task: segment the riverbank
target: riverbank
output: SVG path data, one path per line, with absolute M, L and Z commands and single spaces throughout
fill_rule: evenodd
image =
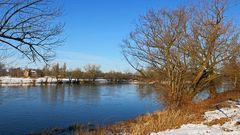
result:
M 217 105 L 216 106 L 216 110 L 210 111 L 205 112 L 203 116 L 205 120 L 200 123 L 196 124 L 183 124 L 180 128 L 176 129 L 169 129 L 165 131 L 156 133 L 151 133 L 151 135 L 201 135 L 229 135 L 239 135 L 240 131 L 240 99 L 238 100 L 229 100 L 223 103 L 220 103 L 223 104 L 228 105 L 228 107 L 218 108 L 217 106 L 220 105 L 220 104 Z
M 105 84 L 122 83 L 134 83 L 138 84 L 138 82 L 134 81 L 125 81 L 113 82 L 109 81 L 106 79 L 97 79 L 93 81 L 90 79 L 71 79 L 65 78 L 57 79 L 53 77 L 45 76 L 47 77 L 33 78 L 19 78 L 15 77 L 3 76 L 4 77 L 0 77 L 0 85 L 3 86 L 7 86 L 24 85 L 36 85 L 59 84 L 89 84 L 87 83 L 94 84 Z
M 214 135 L 215 133 L 219 133 L 225 135 L 234 135 L 240 132 L 239 119 L 240 121 L 240 107 L 239 103 L 240 95 L 240 90 L 232 90 L 220 94 L 214 99 L 209 99 L 193 105 L 189 105 L 188 107 L 182 109 L 174 110 L 169 109 L 162 112 L 157 112 L 140 116 L 134 119 L 123 122 L 109 126 L 110 127 L 100 128 L 92 132 L 88 132 L 76 131 L 76 135 L 88 134 L 92 135 L 119 134 L 144 135 L 150 134 L 155 135 L 196 135 L 200 134 L 207 135 Z

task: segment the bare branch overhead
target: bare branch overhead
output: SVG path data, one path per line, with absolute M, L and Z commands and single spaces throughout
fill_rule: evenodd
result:
M 49 0 L 5 0 L 0 3 L 0 47 L 7 48 L 11 50 L 16 50 L 17 54 L 20 54 L 26 57 L 33 62 L 38 61 L 42 61 L 47 62 L 52 59 L 55 55 L 54 50 L 56 46 L 60 45 L 64 41 L 57 36 L 62 32 L 64 25 L 56 22 L 56 18 L 62 13 L 61 9 L 54 7 L 53 1 Z

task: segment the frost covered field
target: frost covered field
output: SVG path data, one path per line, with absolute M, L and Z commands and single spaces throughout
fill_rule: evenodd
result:
M 187 124 L 183 125 L 178 129 L 167 130 L 162 132 L 156 133 L 151 133 L 151 135 L 240 135 L 240 100 L 236 101 L 227 101 L 227 102 L 231 107 L 222 108 L 211 111 L 205 112 L 204 116 L 206 120 L 200 124 Z M 214 121 L 221 121 L 221 119 L 228 119 L 222 123 L 221 122 L 211 125 L 205 123 L 210 123 Z

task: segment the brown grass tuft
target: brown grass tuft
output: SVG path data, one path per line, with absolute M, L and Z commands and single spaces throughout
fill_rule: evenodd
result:
M 197 123 L 201 121 L 202 121 L 203 118 L 201 116 L 182 110 L 165 110 L 167 111 L 155 113 L 141 117 L 140 117 L 137 119 L 138 123 L 130 126 L 132 127 L 130 129 L 131 134 L 135 135 L 144 134 L 148 134 L 152 132 L 157 132 L 166 130 L 172 128 L 178 128 L 182 125 L 188 123 Z
M 232 132 L 234 130 L 226 128 L 223 127 L 222 130 L 226 132 Z
M 237 121 L 235 124 L 235 126 L 240 126 L 240 121 Z
M 222 118 L 218 119 L 215 119 L 209 122 L 204 123 L 204 124 L 209 126 L 218 125 L 218 124 L 222 126 L 224 124 L 227 122 L 228 122 L 232 119 L 228 118 Z
M 151 114 L 147 114 L 143 116 L 138 117 L 135 119 L 113 125 L 110 127 L 104 129 L 100 129 L 96 131 L 88 133 L 81 132 L 81 134 L 79 131 L 77 135 L 105 135 L 109 133 L 115 134 L 122 133 L 128 133 L 132 135 L 148 134 L 152 132 L 157 132 L 167 130 L 165 129 L 179 128 L 181 125 L 189 123 L 200 123 L 203 119 L 202 115 L 194 114 L 184 110 L 169 110 L 171 109 L 161 112 L 156 112 Z

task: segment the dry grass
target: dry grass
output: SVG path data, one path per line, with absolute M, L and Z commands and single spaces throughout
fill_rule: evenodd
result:
M 232 132 L 234 130 L 226 128 L 222 128 L 223 131 L 228 132 Z
M 240 91 L 238 90 L 233 90 L 231 91 L 225 92 L 220 94 L 214 98 L 209 99 L 196 104 L 191 104 L 181 109 L 182 108 L 180 108 L 176 110 L 168 109 L 162 112 L 157 112 L 140 116 L 134 119 L 112 125 L 109 127 L 100 128 L 95 131 L 91 132 L 82 132 L 78 131 L 75 135 L 104 135 L 108 134 L 112 135 L 113 134 L 126 133 L 132 135 L 144 135 L 148 134 L 152 132 L 156 132 L 163 131 L 167 129 L 171 129 L 178 128 L 183 124 L 192 123 L 194 124 L 201 123 L 203 120 L 204 122 L 203 113 L 210 110 L 216 109 L 216 106 L 220 107 L 227 107 L 228 105 L 223 103 L 226 101 L 230 99 L 239 99 L 240 97 Z M 222 124 L 228 121 L 230 119 L 224 118 L 220 119 L 217 119 L 205 124 L 210 126 L 213 125 L 218 124 Z
M 188 123 L 197 123 L 201 121 L 202 121 L 203 117 L 200 116 L 202 115 L 193 114 L 187 111 L 183 110 L 167 110 L 163 112 L 158 112 L 140 117 L 137 118 L 135 123 L 133 123 L 129 124 L 129 132 L 134 135 L 144 134 L 148 134 L 152 132 L 156 132 L 163 131 L 170 128 L 178 128 L 182 125 Z
M 228 122 L 232 119 L 228 118 L 221 118 L 219 119 L 215 119 L 209 122 L 203 123 L 206 125 L 210 126 L 217 125 L 221 125 L 221 126 L 227 122 Z
M 83 132 L 79 132 L 75 135 L 104 135 L 109 134 L 128 133 L 132 135 L 137 135 L 148 134 L 152 132 L 157 132 L 165 130 L 171 128 L 178 128 L 182 125 L 188 123 L 199 123 L 203 120 L 202 116 L 198 114 L 194 114 L 184 110 L 169 110 L 171 109 L 161 112 L 156 112 L 151 114 L 147 114 L 128 121 L 113 125 L 107 128 L 101 128 L 96 131 L 92 132 L 85 133 Z

